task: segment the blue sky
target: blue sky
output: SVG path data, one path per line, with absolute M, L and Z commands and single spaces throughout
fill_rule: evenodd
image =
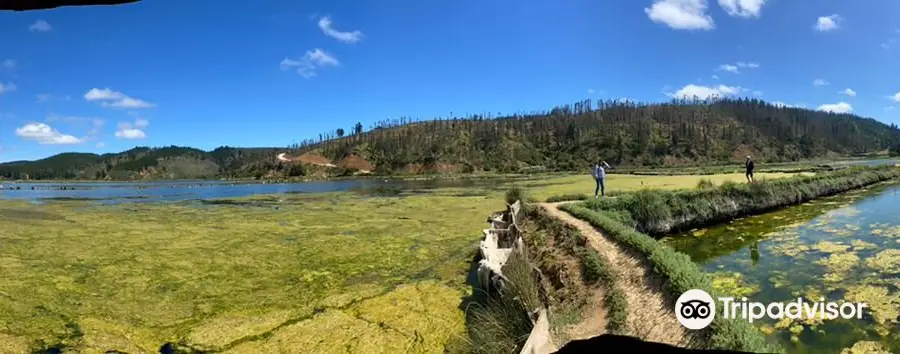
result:
M 403 116 L 423 118 L 480 112 L 532 111 L 587 98 L 628 98 L 645 101 L 660 101 L 683 95 L 727 95 L 750 96 L 815 109 L 847 111 L 889 122 L 900 123 L 900 86 L 900 2 L 887 0 L 673 0 L 443 1 L 295 1 L 145 0 L 140 3 L 114 7 L 66 8 L 32 12 L 0 13 L 0 161 L 41 158 L 65 151 L 116 152 L 136 146 L 186 145 L 206 149 L 222 146 L 285 146 L 326 131 Z

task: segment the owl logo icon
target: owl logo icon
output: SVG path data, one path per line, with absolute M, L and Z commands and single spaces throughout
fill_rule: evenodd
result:
M 684 326 L 689 329 L 697 330 L 705 328 L 712 322 L 715 317 L 715 303 L 710 294 L 703 290 L 697 289 L 692 289 L 684 293 L 676 300 L 675 309 L 676 316 L 679 322 Z

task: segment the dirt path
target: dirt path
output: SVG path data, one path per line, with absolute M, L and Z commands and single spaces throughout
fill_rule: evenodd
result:
M 561 203 L 540 203 L 549 215 L 577 228 L 588 240 L 591 246 L 596 249 L 600 256 L 617 271 L 619 286 L 624 293 L 627 304 L 627 315 L 626 334 L 650 341 L 688 347 L 692 341 L 684 327 L 678 322 L 663 295 L 663 280 L 652 272 L 646 261 L 634 252 L 626 249 L 603 234 L 586 222 L 578 219 L 557 208 L 566 201 Z M 592 318 L 588 315 L 579 326 L 587 328 L 592 328 Z M 602 304 L 602 292 L 591 302 Z M 603 323 L 603 327 L 595 336 L 605 332 L 605 317 Z M 589 331 L 599 330 L 594 328 Z

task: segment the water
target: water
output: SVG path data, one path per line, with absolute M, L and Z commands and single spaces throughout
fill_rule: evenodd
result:
M 176 201 L 185 200 L 221 198 L 236 198 L 264 194 L 305 193 L 320 193 L 369 190 L 380 187 L 390 187 L 405 190 L 415 190 L 451 187 L 478 188 L 497 188 L 511 179 L 490 178 L 492 179 L 416 180 L 360 179 L 287 183 L 238 183 L 227 181 L 171 181 L 149 182 L 94 182 L 72 183 L 0 183 L 5 188 L 0 191 L 0 199 L 22 199 L 37 202 L 48 200 L 72 199 L 95 200 L 104 203 Z M 11 191 L 10 187 L 18 188 Z
M 693 231 L 667 238 L 662 241 L 689 255 L 706 271 L 714 274 L 716 288 L 738 298 L 745 296 L 751 301 L 766 303 L 795 301 L 799 295 L 811 302 L 844 300 L 869 303 L 869 309 L 862 319 L 812 321 L 792 320 L 754 322 L 774 341 L 780 342 L 789 353 L 837 353 L 859 341 L 876 341 L 892 352 L 900 352 L 900 262 L 900 183 L 878 185 L 868 189 L 819 200 L 763 215 L 736 220 L 727 224 Z

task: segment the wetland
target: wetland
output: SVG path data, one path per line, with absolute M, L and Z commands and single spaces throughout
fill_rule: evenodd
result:
M 862 319 L 808 320 L 790 320 L 753 322 L 773 340 L 779 342 L 789 353 L 812 353 L 835 352 L 854 346 L 879 346 L 892 352 L 900 352 L 900 232 L 900 183 L 888 182 L 836 196 L 814 200 L 803 204 L 760 215 L 737 219 L 725 224 L 690 231 L 664 238 L 663 242 L 688 255 L 714 278 L 714 287 L 725 294 L 764 303 L 794 301 L 800 296 L 813 303 L 824 297 L 826 301 L 866 302 L 870 308 Z

